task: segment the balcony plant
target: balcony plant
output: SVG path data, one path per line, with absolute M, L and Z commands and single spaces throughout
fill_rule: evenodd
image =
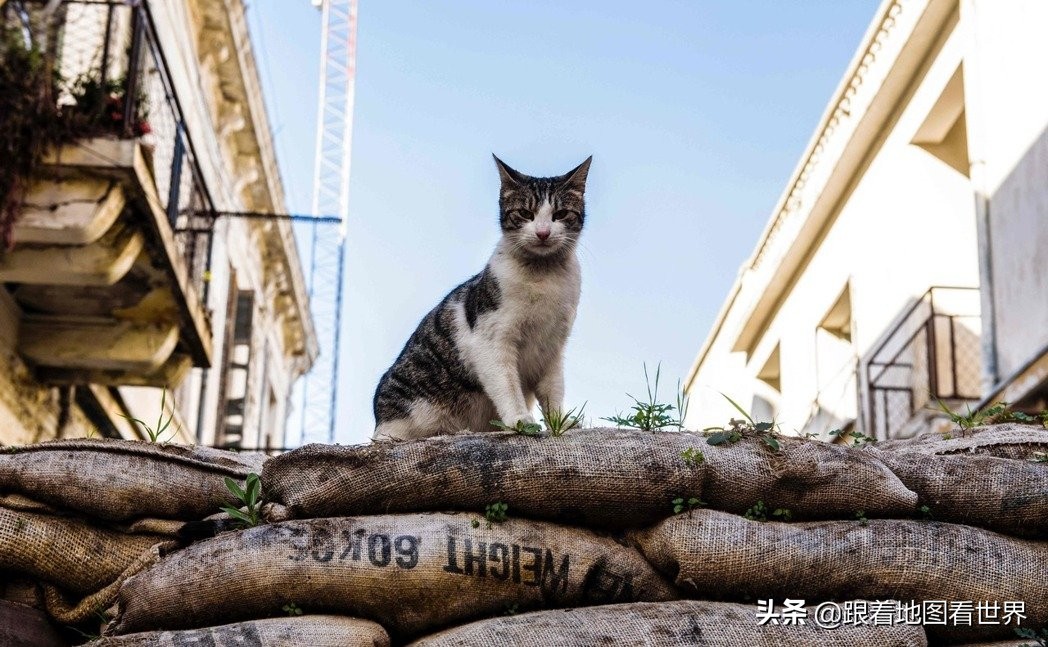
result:
M 0 31 L 0 161 L 0 251 L 10 249 L 13 244 L 12 235 L 13 223 L 20 210 L 33 171 L 47 152 L 70 140 L 72 135 L 69 125 L 62 117 L 56 101 L 61 82 L 54 70 L 53 60 L 40 49 L 26 30 L 5 28 Z
M 131 129 L 125 128 L 126 78 L 102 81 L 96 73 L 83 74 L 68 84 L 56 68 L 53 55 L 41 49 L 29 30 L 0 27 L 0 161 L 0 241 L 0 251 L 11 249 L 14 243 L 12 233 L 15 220 L 19 214 L 33 173 L 48 152 L 77 139 L 92 137 L 140 137 L 151 132 L 143 93 L 139 93 L 134 103 Z M 64 88 L 73 102 L 58 102 Z

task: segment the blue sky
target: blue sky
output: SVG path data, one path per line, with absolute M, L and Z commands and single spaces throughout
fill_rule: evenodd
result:
M 376 383 L 422 317 L 447 291 L 482 268 L 498 237 L 496 173 L 492 152 L 520 171 L 535 175 L 561 174 L 593 154 L 588 186 L 586 229 L 582 239 L 583 295 L 567 354 L 567 405 L 586 403 L 589 417 L 610 416 L 628 407 L 626 392 L 644 392 L 642 365 L 662 363 L 662 387 L 669 402 L 676 379 L 684 377 L 740 267 L 747 258 L 879 3 L 872 0 L 603 2 L 536 0 L 448 0 L 444 1 L 360 0 L 352 172 L 348 229 L 337 443 L 365 442 L 373 430 L 371 400 Z M 254 0 L 248 10 L 290 211 L 306 213 L 310 208 L 321 14 L 306 0 Z

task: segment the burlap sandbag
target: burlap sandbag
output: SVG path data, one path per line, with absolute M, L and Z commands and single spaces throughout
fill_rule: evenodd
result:
M 0 506 L 0 570 L 9 570 L 32 578 L 50 582 L 71 593 L 81 594 L 95 591 L 111 583 L 141 555 L 151 547 L 164 541 L 165 537 L 149 534 L 127 534 L 93 525 L 81 519 L 47 515 L 23 511 L 14 511 Z
M 574 430 L 559 438 L 490 433 L 438 437 L 424 440 L 351 447 L 310 445 L 267 461 L 261 478 L 267 499 L 287 507 L 271 512 L 272 519 L 440 510 L 444 509 L 481 510 L 494 501 L 508 503 L 511 513 L 581 525 L 621 528 L 647 524 L 672 514 L 672 499 L 702 498 L 712 508 L 741 512 L 760 500 L 775 507 L 789 507 L 797 518 L 851 517 L 860 507 L 872 516 L 911 515 L 917 498 L 891 473 L 865 451 L 823 443 L 781 439 L 781 451 L 774 452 L 758 438 L 746 438 L 732 445 L 710 446 L 704 436 L 690 433 L 654 433 L 613 429 Z M 701 452 L 701 456 L 687 460 L 684 451 Z
M 832 630 L 821 629 L 810 620 L 804 625 L 759 625 L 755 619 L 756 605 L 685 600 L 675 602 L 618 604 L 579 609 L 542 611 L 508 617 L 483 620 L 427 636 L 413 643 L 409 647 L 502 647 L 510 645 L 526 645 L 530 647 L 572 647 L 594 645 L 605 647 L 665 646 L 752 647 L 758 645 L 785 647 L 831 646 L 838 647 L 921 647 L 928 644 L 921 626 L 845 626 Z
M 107 439 L 56 441 L 0 450 L 0 494 L 15 493 L 55 506 L 79 511 L 101 519 L 123 521 L 141 517 L 155 517 L 173 519 L 198 519 L 218 511 L 221 505 L 235 505 L 236 500 L 226 487 L 223 479 L 228 476 L 241 481 L 251 472 L 260 472 L 262 464 L 260 456 L 238 454 L 214 449 Z
M 393 633 L 406 637 L 449 624 L 502 613 L 511 608 L 522 610 L 633 601 L 654 601 L 676 599 L 675 588 L 653 570 L 637 550 L 590 531 L 539 522 L 514 519 L 491 525 L 473 515 L 436 513 L 292 521 L 224 534 L 189 546 L 127 581 L 119 595 L 120 614 L 110 633 L 201 627 L 230 621 L 279 615 L 283 606 L 292 603 L 308 612 L 333 611 L 377 621 Z
M 881 450 L 905 453 L 932 454 L 936 455 L 975 454 L 1022 460 L 1031 460 L 1041 453 L 1048 453 L 1048 430 L 1041 426 L 1027 425 L 1012 423 L 1002 424 L 965 430 L 957 429 L 952 430 L 948 439 L 943 434 L 930 432 L 909 439 L 877 442 L 876 447 Z
M 928 506 L 932 519 L 980 526 L 1008 534 L 1027 537 L 1048 537 L 1048 464 L 1024 460 L 1005 459 L 980 455 L 952 455 L 944 456 L 907 453 L 894 453 L 879 451 L 878 456 L 909 488 L 917 493 L 921 504 Z
M 931 600 L 984 601 L 1024 601 L 1030 626 L 1039 626 L 1048 621 L 1048 544 L 1009 537 L 973 527 L 927 521 L 897 520 L 842 521 L 795 523 L 759 522 L 715 511 L 703 510 L 673 517 L 649 529 L 633 534 L 646 557 L 660 570 L 675 577 L 678 586 L 700 598 L 788 598 L 805 600 L 894 599 L 906 602 Z M 1012 625 L 988 625 L 972 627 L 926 626 L 930 637 L 972 640 L 1014 636 Z
M 193 630 L 144 632 L 115 637 L 105 637 L 88 644 L 92 647 L 185 647 L 189 646 L 226 647 L 387 647 L 391 644 L 388 634 L 380 625 L 367 620 L 329 615 L 307 615 L 290 618 L 271 618 Z

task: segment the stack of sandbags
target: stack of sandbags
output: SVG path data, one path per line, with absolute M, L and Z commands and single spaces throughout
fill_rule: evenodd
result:
M 198 520 L 219 512 L 222 505 L 239 505 L 224 483 L 225 476 L 243 482 L 249 473 L 261 471 L 262 458 L 209 449 L 116 440 L 74 440 L 0 449 L 0 571 L 30 579 L 38 590 L 36 598 L 59 623 L 72 624 L 94 617 L 112 603 L 121 582 L 177 545 L 174 539 L 184 522 Z
M 116 617 L 107 630 L 108 639 L 151 641 L 110 644 L 166 644 L 203 635 L 219 646 L 227 624 L 261 635 L 260 621 L 322 628 L 330 617 L 363 629 L 342 644 L 366 644 L 378 624 L 395 644 L 446 645 L 706 644 L 715 645 L 892 645 L 955 644 L 1014 637 L 1015 623 L 923 625 L 911 615 L 848 621 L 833 629 L 820 628 L 814 613 L 819 604 L 860 609 L 899 603 L 912 612 L 926 604 L 1023 602 L 1024 628 L 1048 623 L 1048 544 L 1043 542 L 1048 465 L 982 454 L 887 451 L 748 433 L 740 440 L 713 446 L 700 434 L 593 429 L 540 438 L 501 433 L 477 434 L 354 447 L 312 445 L 268 461 L 261 472 L 268 524 L 219 534 L 168 554 L 121 584 Z M 804 622 L 760 619 L 760 602 L 781 610 L 787 598 L 807 604 Z M 258 645 L 308 644 L 269 636 Z

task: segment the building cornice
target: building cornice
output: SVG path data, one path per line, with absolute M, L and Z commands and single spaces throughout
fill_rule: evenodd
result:
M 234 170 L 238 198 L 248 211 L 287 213 L 284 193 L 260 81 L 248 30 L 243 0 L 224 0 L 220 1 L 190 0 L 199 22 L 197 31 L 198 49 L 202 65 L 209 67 L 215 83 L 216 118 L 220 143 Z M 305 280 L 291 222 L 275 219 L 270 221 L 253 221 L 250 225 L 261 233 L 261 253 L 267 294 L 272 295 L 271 307 L 283 328 L 283 341 L 286 354 L 301 358 L 296 370 L 307 371 L 318 353 L 318 342 L 311 314 Z

